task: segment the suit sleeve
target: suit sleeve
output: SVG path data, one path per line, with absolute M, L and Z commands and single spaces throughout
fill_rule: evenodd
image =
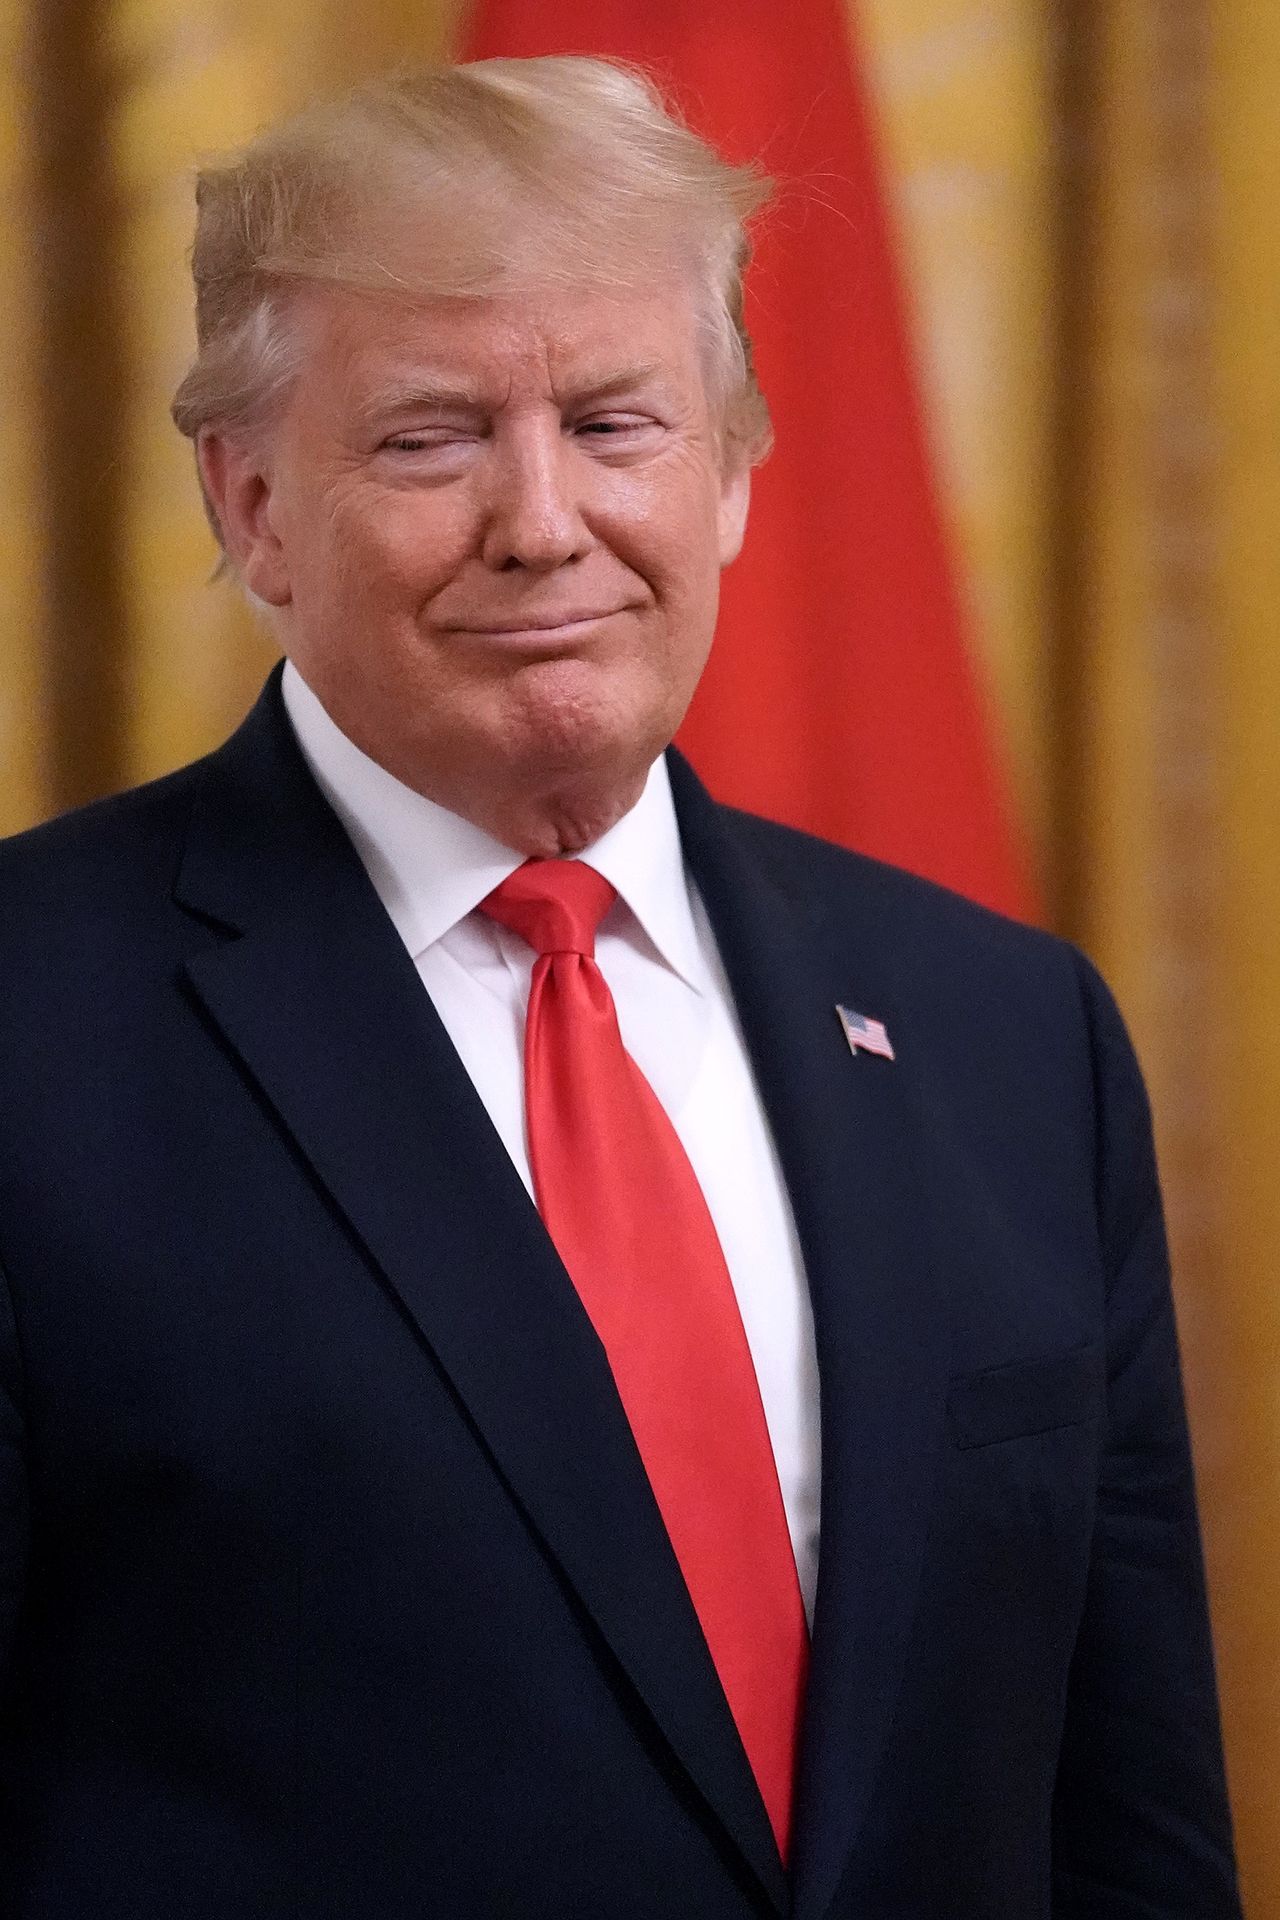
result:
M 25 1584 L 29 1514 L 22 1403 L 22 1371 L 17 1331 L 7 1279 L 0 1267 L 0 1714 L 7 1695 L 14 1633 Z
M 1081 980 L 1092 1043 L 1097 1126 L 1096 1200 L 1107 1275 L 1107 1423 L 1086 1604 L 1073 1660 L 1053 1816 L 1054 1920 L 1240 1920 L 1209 1625 L 1163 1220 L 1145 1090 L 1118 1011 L 1097 974 L 1081 959 Z

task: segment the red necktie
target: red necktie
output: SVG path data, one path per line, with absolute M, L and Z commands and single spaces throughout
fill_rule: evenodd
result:
M 483 902 L 480 910 L 518 934 L 535 949 L 525 1035 L 525 1091 L 530 1157 L 539 1211 L 607 1353 L 616 1386 L 784 1859 L 788 1848 L 795 1755 L 808 1649 L 807 1628 L 779 1484 L 755 1373 L 724 1256 L 701 1189 L 668 1116 L 621 1041 L 612 995 L 593 957 L 597 926 L 617 895 L 611 885 L 581 861 L 528 861 Z

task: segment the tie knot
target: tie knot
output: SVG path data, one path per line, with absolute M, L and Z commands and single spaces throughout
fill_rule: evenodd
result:
M 566 951 L 592 958 L 598 926 L 617 895 L 613 886 L 591 867 L 574 859 L 527 860 L 480 903 L 478 910 L 521 936 L 540 955 Z

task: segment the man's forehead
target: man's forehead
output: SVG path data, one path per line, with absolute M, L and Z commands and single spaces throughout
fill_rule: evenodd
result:
M 308 298 L 307 355 L 328 363 L 330 373 L 341 369 L 344 388 L 363 404 L 375 403 L 378 393 L 417 390 L 425 397 L 478 402 L 493 399 L 495 386 L 550 380 L 554 387 L 606 392 L 663 380 L 690 368 L 695 358 L 695 331 L 691 298 L 681 286 L 641 292 L 577 291 L 451 299 L 371 298 L 335 288 L 318 290 Z

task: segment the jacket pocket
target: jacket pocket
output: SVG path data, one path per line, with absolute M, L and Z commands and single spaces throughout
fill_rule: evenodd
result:
M 1090 1343 L 1071 1350 L 955 1376 L 948 1390 L 948 1416 L 955 1445 L 962 1450 L 1082 1424 L 1103 1410 L 1104 1379 L 1101 1347 Z

